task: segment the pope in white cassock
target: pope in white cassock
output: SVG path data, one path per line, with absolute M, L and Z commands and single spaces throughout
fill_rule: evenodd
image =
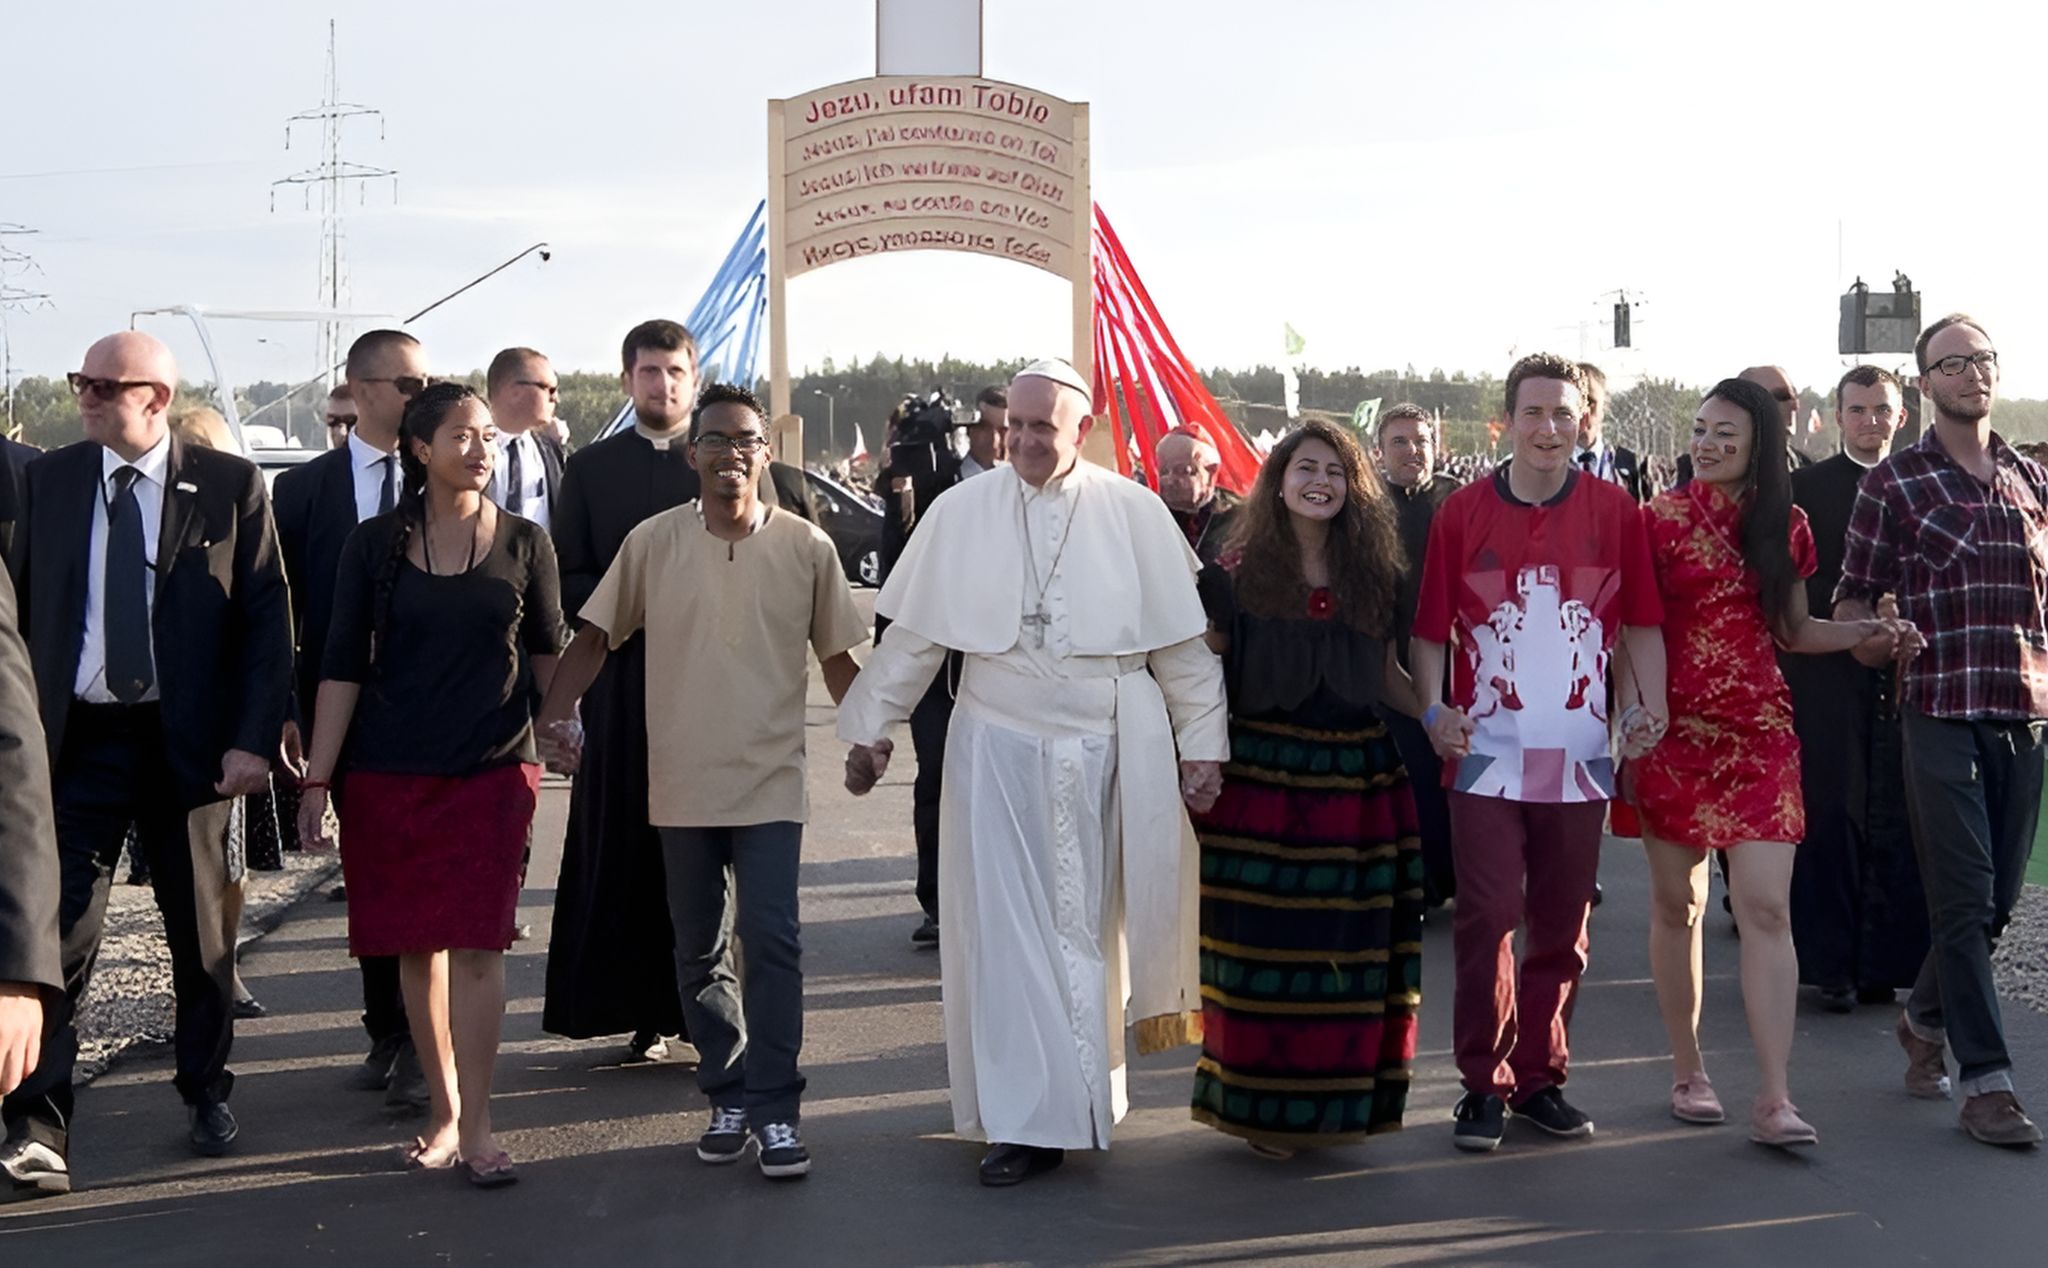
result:
M 941 971 L 955 1131 L 993 1144 L 980 1166 L 983 1184 L 1011 1185 L 1060 1163 L 1066 1148 L 1105 1148 L 1126 1107 L 1124 1029 L 1132 1024 L 1140 1053 L 1193 1041 L 1199 1014 L 1196 851 L 1181 801 L 1205 810 L 1219 793 L 1228 744 L 1221 663 L 1202 641 L 1207 622 L 1194 583 L 1199 564 L 1163 502 L 1142 486 L 1078 457 L 1089 426 L 1090 388 L 1069 363 L 1043 360 L 1022 370 L 1009 387 L 1009 466 L 949 489 L 933 504 L 881 592 L 875 610 L 893 622 L 838 710 L 838 735 L 849 743 L 848 788 L 865 793 L 888 763 L 887 729 L 907 718 L 951 648 L 967 654 L 947 745 L 940 836 Z

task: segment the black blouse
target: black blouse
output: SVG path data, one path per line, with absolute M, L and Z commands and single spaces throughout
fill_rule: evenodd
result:
M 1223 658 L 1230 713 L 1236 719 L 1282 723 L 1326 730 L 1359 730 L 1373 725 L 1384 678 L 1385 641 L 1335 619 L 1262 617 L 1242 610 L 1236 603 L 1231 572 L 1214 563 L 1203 570 L 1198 584 L 1211 624 L 1228 635 L 1229 647 Z
M 547 533 L 523 517 L 500 513 L 491 549 L 468 572 L 432 575 L 402 557 L 391 565 L 401 519 L 396 512 L 366 520 L 349 536 L 340 561 L 334 610 L 322 667 L 322 679 L 359 683 L 361 688 L 342 761 L 343 768 L 399 774 L 458 776 L 514 762 L 536 761 L 532 729 L 533 687 L 529 657 L 560 654 L 566 642 L 555 553 Z M 369 656 L 378 610 L 379 577 L 393 577 L 375 666 Z

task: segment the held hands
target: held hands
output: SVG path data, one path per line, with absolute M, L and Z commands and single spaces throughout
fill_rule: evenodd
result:
M 1432 745 L 1439 757 L 1444 759 L 1461 758 L 1470 753 L 1470 737 L 1476 726 L 1471 719 L 1458 707 L 1438 703 L 1425 711 L 1423 722 Z
M 1213 761 L 1182 761 L 1180 765 L 1182 794 L 1184 802 L 1190 811 L 1200 814 L 1212 809 L 1222 790 L 1222 763 Z
M 0 982 L 0 1095 L 11 1093 L 35 1071 L 38 1065 L 44 1018 L 42 1000 L 37 987 L 29 983 Z
M 265 758 L 245 750 L 233 749 L 225 754 L 222 765 L 222 777 L 215 786 L 215 791 L 224 797 L 239 797 L 262 792 L 267 788 L 270 772 L 270 762 Z
M 578 772 L 586 736 L 580 721 L 572 718 L 537 728 L 536 738 L 540 756 L 548 769 L 557 774 L 572 776 Z
M 1871 668 L 1883 668 L 1894 662 L 1907 663 L 1925 649 L 1926 641 L 1913 622 L 1899 618 L 1894 615 L 1862 620 L 1855 623 L 1863 637 L 1850 651 L 1859 663 Z
M 1668 727 L 1668 718 L 1660 711 L 1654 711 L 1639 703 L 1629 706 L 1620 719 L 1621 741 L 1621 754 L 1624 759 L 1639 759 L 1653 749 L 1665 734 Z
M 853 796 L 864 796 L 874 788 L 886 772 L 893 749 L 893 742 L 887 739 L 880 739 L 870 746 L 856 745 L 851 748 L 846 761 L 845 786 Z

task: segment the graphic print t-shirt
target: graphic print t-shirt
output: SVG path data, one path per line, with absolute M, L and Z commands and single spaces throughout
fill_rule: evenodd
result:
M 1611 800 L 1615 787 L 1607 717 L 1609 663 L 1621 626 L 1660 626 L 1663 616 L 1645 523 L 1632 497 L 1616 485 L 1572 471 L 1558 494 L 1543 504 L 1527 504 L 1513 497 L 1504 464 L 1491 478 L 1474 482 L 1443 502 L 1432 526 L 1413 634 L 1449 646 L 1452 702 L 1474 721 L 1470 755 L 1444 763 L 1444 786 L 1457 791 L 1527 802 L 1557 803 Z

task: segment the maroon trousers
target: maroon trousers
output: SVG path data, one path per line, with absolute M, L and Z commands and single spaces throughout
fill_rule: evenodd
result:
M 1568 1058 L 1567 1029 L 1587 959 L 1590 900 L 1595 888 L 1606 802 L 1534 803 L 1452 791 L 1448 795 L 1458 889 L 1454 921 L 1455 994 L 1453 1019 L 1455 1056 L 1465 1089 L 1519 1101 L 1547 1087 L 1564 1085 Z M 1526 927 L 1524 954 L 1518 972 L 1512 942 L 1518 924 Z

